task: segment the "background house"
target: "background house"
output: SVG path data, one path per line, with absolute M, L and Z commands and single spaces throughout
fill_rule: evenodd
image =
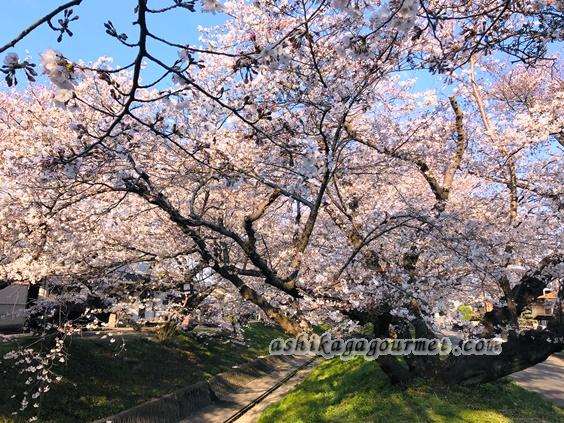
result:
M 3 289 L 0 290 L 0 331 L 11 331 L 21 329 L 25 323 L 26 319 L 26 314 L 25 310 L 28 302 L 30 291 L 29 283 L 16 282 L 9 285 Z
M 541 326 L 546 326 L 548 321 L 553 319 L 558 314 L 558 310 L 561 306 L 558 300 L 558 293 L 556 289 L 545 288 L 542 295 L 538 297 L 535 302 L 530 306 L 532 318 L 540 322 Z

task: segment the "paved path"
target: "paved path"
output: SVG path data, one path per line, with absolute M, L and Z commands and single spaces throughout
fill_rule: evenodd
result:
M 276 371 L 264 376 L 253 380 L 238 392 L 222 399 L 222 401 L 212 404 L 202 409 L 179 423 L 222 423 L 230 418 L 245 406 L 250 403 L 300 366 L 307 362 L 312 357 L 299 357 L 290 361 Z M 255 423 L 264 409 L 280 400 L 284 397 L 300 382 L 306 377 L 315 365 L 315 361 L 300 370 L 285 383 L 270 394 L 240 417 L 233 421 L 237 423 Z
M 544 362 L 510 376 L 517 384 L 526 389 L 538 393 L 562 407 L 564 407 L 564 355 L 554 354 Z

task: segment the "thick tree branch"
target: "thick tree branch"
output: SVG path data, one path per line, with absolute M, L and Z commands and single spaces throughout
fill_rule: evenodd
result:
M 464 116 L 463 112 L 454 96 L 450 96 L 449 100 L 455 114 L 456 121 L 457 143 L 454 154 L 445 172 L 443 180 L 443 190 L 449 193 L 452 187 L 455 174 L 459 168 L 465 151 L 467 142 L 466 139 L 466 135 L 464 125 Z
M 518 216 L 518 199 L 517 184 L 516 167 L 513 155 L 509 154 L 504 144 L 495 142 L 499 135 L 495 129 L 491 124 L 486 111 L 480 88 L 476 80 L 475 73 L 475 59 L 472 55 L 470 59 L 470 77 L 472 89 L 472 94 L 476 102 L 486 133 L 494 143 L 505 161 L 508 176 L 505 183 L 510 193 L 510 197 L 509 220 L 512 225 L 516 223 Z

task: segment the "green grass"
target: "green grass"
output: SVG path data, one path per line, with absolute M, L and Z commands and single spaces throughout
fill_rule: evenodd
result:
M 366 362 L 361 357 L 345 362 L 337 358 L 322 363 L 291 393 L 280 402 L 266 409 L 259 419 L 259 423 L 289 423 L 362 422 L 411 423 L 422 422 L 445 423 L 462 422 L 485 423 L 507 423 L 511 422 L 534 423 L 553 423 L 564 422 L 564 410 L 545 400 L 538 395 L 525 390 L 506 380 L 474 387 L 446 387 L 421 384 L 403 390 L 390 386 L 385 375 L 375 362 Z
M 248 348 L 230 343 L 224 344 L 222 339 L 212 339 L 205 344 L 188 335 L 179 334 L 164 344 L 145 336 L 125 336 L 126 350 L 118 355 L 120 340 L 111 345 L 108 340 L 74 338 L 68 346 L 69 357 L 66 363 L 58 366 L 57 372 L 64 377 L 63 382 L 53 385 L 43 400 L 39 415 L 41 422 L 56 423 L 70 423 L 85 422 L 111 415 L 149 399 L 160 396 L 205 379 L 214 374 L 267 353 L 270 340 L 284 335 L 279 329 L 256 324 L 247 328 L 245 335 Z M 27 420 L 22 417 L 14 418 L 10 414 L 19 408 L 20 395 L 25 389 L 24 380 L 12 366 L 12 361 L 2 360 L 3 354 L 14 346 L 0 343 L 0 423 L 13 423 Z M 13 394 L 18 394 L 14 400 L 10 398 Z

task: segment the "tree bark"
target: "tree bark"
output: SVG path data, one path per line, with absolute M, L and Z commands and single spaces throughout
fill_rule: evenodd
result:
M 436 375 L 436 379 L 450 385 L 456 384 L 469 385 L 490 382 L 535 365 L 546 360 L 551 354 L 564 350 L 564 344 L 561 339 L 556 342 L 554 335 L 545 331 L 530 330 L 522 334 L 512 333 L 509 337 L 508 341 L 502 344 L 502 352 L 498 355 L 479 356 L 475 355 L 455 357 L 451 355 L 444 363 Z

